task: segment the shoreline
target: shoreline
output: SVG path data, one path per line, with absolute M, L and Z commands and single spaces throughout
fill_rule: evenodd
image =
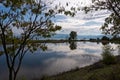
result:
M 104 63 L 101 61 L 101 60 L 95 63 L 94 63 L 91 65 L 80 68 L 78 68 L 68 71 L 55 75 L 51 76 L 45 76 L 41 79 L 35 79 L 38 80 L 120 80 L 120 56 L 116 56 L 117 63 L 109 65 L 102 64 Z
M 102 40 L 32 40 L 29 42 L 40 43 L 59 43 L 72 42 L 98 42 L 101 43 L 99 42 L 104 43 L 110 43 L 112 41 Z

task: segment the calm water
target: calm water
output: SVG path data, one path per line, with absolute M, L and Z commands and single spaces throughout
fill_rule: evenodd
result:
M 19 77 L 22 78 L 29 79 L 40 78 L 41 76 L 48 75 L 53 75 L 66 71 L 70 71 L 68 70 L 74 69 L 78 67 L 83 67 L 92 64 L 101 59 L 102 47 L 104 46 L 100 43 L 101 44 L 86 42 L 88 43 L 79 42 L 78 43 L 71 45 L 67 43 L 63 43 L 51 44 L 53 43 L 45 44 L 49 47 L 48 48 L 46 51 L 38 50 L 33 53 L 28 52 L 24 57 L 23 60 L 21 67 L 18 74 L 18 79 Z M 8 72 L 7 72 L 8 70 L 6 65 L 5 56 L 3 55 L 1 56 L 0 57 L 0 80 L 7 80 Z M 111 45 L 113 50 L 114 50 L 114 54 L 117 55 L 118 53 L 118 45 L 116 44 L 109 44 Z M 71 46 L 71 50 L 70 48 Z M 73 47 L 74 46 L 76 47 Z

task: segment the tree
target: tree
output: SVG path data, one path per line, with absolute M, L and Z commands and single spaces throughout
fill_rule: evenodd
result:
M 74 31 L 70 31 L 72 32 L 68 35 L 70 35 L 69 40 L 73 40 L 77 39 L 77 33 Z
M 109 41 L 110 39 L 108 37 L 104 36 L 100 39 L 102 40 L 106 40 Z
M 34 39 L 35 36 L 49 37 L 52 36 L 55 32 L 56 31 L 61 29 L 61 26 L 55 25 L 52 20 L 52 18 L 54 18 L 56 14 L 63 13 L 67 15 L 74 16 L 74 12 L 66 11 L 65 8 L 59 5 L 54 7 L 47 5 L 52 3 L 46 3 L 42 0 L 3 0 L 1 1 L 0 2 L 0 41 L 3 47 L 3 51 L 1 51 L 5 54 L 6 58 L 7 66 L 9 70 L 9 80 L 16 80 L 17 74 L 20 68 L 20 66 L 22 62 L 22 60 L 26 52 L 29 51 L 33 52 L 34 51 L 39 47 L 39 48 L 43 48 L 43 50 L 47 49 L 45 45 L 46 44 L 35 44 L 34 42 L 30 42 Z M 16 28 L 21 31 L 19 34 L 20 35 L 15 35 L 14 31 L 13 33 L 13 28 Z M 17 67 L 16 65 L 17 62 Z
M 120 34 L 120 0 L 92 0 L 93 4 L 89 7 L 85 7 L 84 9 L 86 12 L 86 13 L 90 11 L 94 11 L 105 10 L 109 10 L 110 11 L 110 15 L 105 19 L 105 22 L 101 28 L 104 34 L 109 34 L 113 36 L 119 36 Z

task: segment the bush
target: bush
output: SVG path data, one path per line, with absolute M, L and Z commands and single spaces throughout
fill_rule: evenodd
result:
M 116 59 L 115 56 L 109 53 L 104 53 L 103 55 L 102 53 L 103 59 L 104 60 L 102 60 L 104 64 L 107 64 L 108 65 L 116 63 Z
M 102 59 L 103 63 L 108 65 L 116 63 L 116 59 L 114 55 L 112 53 L 111 47 L 109 45 L 105 45 L 107 46 L 104 46 L 102 55 L 103 59 L 103 61 Z

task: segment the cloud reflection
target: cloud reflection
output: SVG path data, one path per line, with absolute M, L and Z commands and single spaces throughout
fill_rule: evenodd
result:
M 70 69 L 75 69 L 77 67 L 83 67 L 92 64 L 97 61 L 101 59 L 102 48 L 102 44 L 92 43 L 88 42 L 84 43 L 80 42 L 81 43 L 77 43 L 77 49 L 73 50 L 70 50 L 69 46 L 70 45 L 65 43 L 51 44 L 47 44 L 48 48 L 48 50 L 44 52 L 40 50 L 37 51 L 33 54 L 29 53 L 25 55 L 21 68 L 18 75 L 18 78 L 23 77 L 25 77 L 30 80 L 30 79 L 35 78 L 39 78 L 44 75 L 52 75 L 57 74 L 62 72 L 72 70 Z M 5 67 L 4 66 L 5 61 L 4 59 L 0 57 L 0 80 L 5 80 L 7 71 Z M 117 46 L 114 44 L 109 44 L 114 48 L 112 49 L 116 49 Z M 117 51 L 118 50 L 114 51 L 117 52 Z

